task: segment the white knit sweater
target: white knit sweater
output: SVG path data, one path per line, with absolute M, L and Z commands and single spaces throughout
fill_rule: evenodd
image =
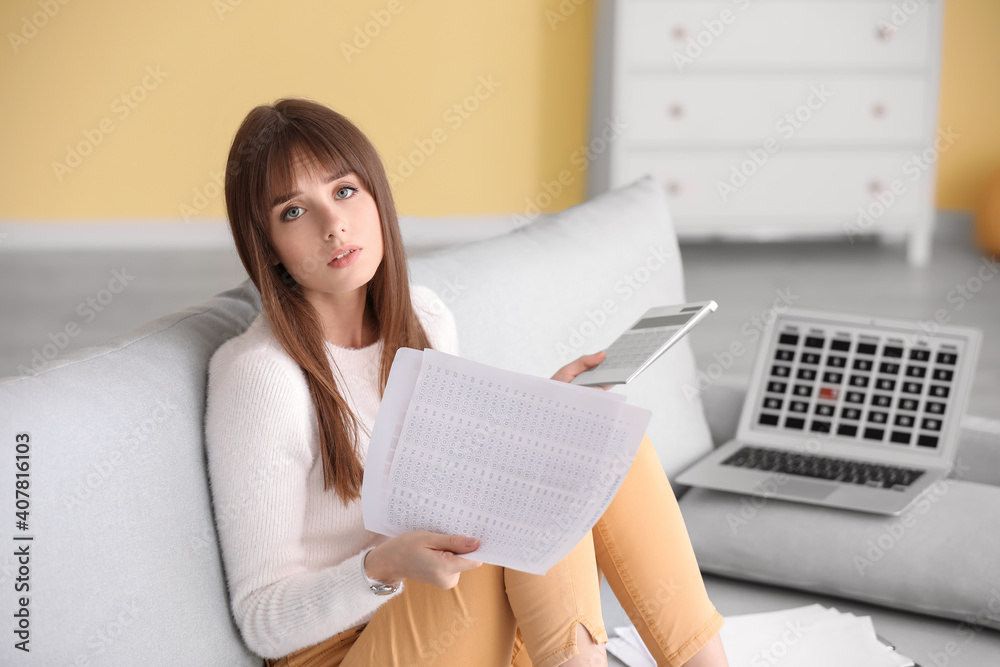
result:
M 345 507 L 333 488 L 324 492 L 322 461 L 319 456 L 317 418 L 304 373 L 278 343 L 262 310 L 245 332 L 223 343 L 210 359 L 205 431 L 212 498 L 233 615 L 247 647 L 265 658 L 279 658 L 369 620 L 383 603 L 399 594 L 378 597 L 369 589 L 360 564 L 364 550 L 389 539 L 364 529 L 360 498 Z M 378 366 L 382 349 L 382 341 L 357 350 L 326 343 L 337 384 L 364 428 L 358 435 L 360 461 L 365 461 L 371 432 L 381 400 L 378 385 Z M 428 287 L 411 285 L 411 301 L 434 349 L 458 355 L 457 333 L 452 313 Z

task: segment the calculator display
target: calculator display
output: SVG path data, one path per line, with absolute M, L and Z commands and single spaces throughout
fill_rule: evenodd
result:
M 691 314 L 680 314 L 676 315 L 671 315 L 647 318 L 643 319 L 634 326 L 633 329 L 640 329 L 654 327 L 660 327 L 681 326 L 691 319 Z

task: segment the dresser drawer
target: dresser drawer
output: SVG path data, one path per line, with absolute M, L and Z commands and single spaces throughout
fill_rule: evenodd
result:
M 739 69 L 776 68 L 782 70 L 805 70 L 819 68 L 845 68 L 873 70 L 889 68 L 925 69 L 933 57 L 931 26 L 940 9 L 936 2 L 920 1 L 912 14 L 907 15 L 896 2 L 769 2 L 754 0 L 721 3 L 711 2 L 671 2 L 660 0 L 622 0 L 620 7 L 621 62 L 626 69 L 651 67 L 686 73 L 717 69 Z M 887 31 L 884 26 L 897 24 L 898 28 Z
M 813 218 L 857 220 L 859 207 L 867 208 L 881 194 L 885 209 L 875 217 L 886 222 L 923 214 L 930 208 L 933 175 L 905 165 L 917 151 L 867 152 L 810 152 L 787 150 L 772 154 L 756 171 L 744 167 L 743 172 L 752 173 L 739 188 L 721 194 L 718 183 L 739 184 L 739 180 L 732 179 L 733 169 L 750 159 L 745 151 L 626 151 L 622 155 L 616 187 L 630 182 L 649 172 L 663 184 L 668 194 L 672 214 L 678 218 L 692 219 L 701 217 L 728 218 L 738 225 L 741 218 L 751 222 Z M 898 180 L 902 187 L 898 196 L 891 192 L 892 183 Z
M 927 132 L 929 91 L 925 78 L 915 74 L 834 76 L 819 74 L 806 77 L 800 75 L 690 76 L 650 73 L 627 75 L 621 89 L 621 102 L 617 115 L 626 122 L 628 142 L 633 145 L 693 146 L 760 145 L 769 137 L 787 146 L 852 145 L 882 146 L 918 145 Z

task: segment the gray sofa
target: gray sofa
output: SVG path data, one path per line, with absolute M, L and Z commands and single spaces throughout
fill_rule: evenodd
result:
M 0 650 L 0 665 L 260 665 L 262 661 L 244 646 L 231 616 L 212 511 L 202 437 L 207 363 L 217 346 L 247 327 L 260 309 L 259 295 L 248 280 L 199 304 L 159 318 L 122 336 L 52 361 L 32 376 L 0 379 L 0 435 L 5 442 L 0 487 L 6 510 L 13 508 L 15 446 L 28 481 L 25 529 L 17 530 L 9 514 L 2 527 L 5 546 L 0 557 L 0 611 L 7 620 L 7 639 Z M 495 218 L 476 237 L 458 237 L 471 228 L 458 221 L 407 219 L 401 223 L 410 256 L 411 282 L 430 286 L 455 315 L 463 357 L 546 377 L 572 358 L 601 349 L 650 306 L 685 300 L 681 260 L 663 191 L 648 177 L 558 214 L 546 215 L 516 229 Z M 730 497 L 676 487 L 713 601 L 723 614 L 771 610 L 818 602 L 874 617 L 876 627 L 919 661 L 946 654 L 952 665 L 992 665 L 1000 654 L 1000 633 L 989 627 L 977 628 L 969 640 L 956 630 L 965 609 L 929 609 L 915 615 L 908 599 L 830 598 L 843 590 L 816 584 L 804 577 L 822 545 L 803 544 L 785 561 L 803 564 L 788 580 L 774 580 L 768 548 L 775 528 L 763 512 L 744 542 L 730 542 L 714 528 Z M 718 383 L 693 398 L 683 390 L 695 384 L 694 357 L 685 341 L 635 382 L 619 390 L 632 402 L 655 411 L 648 430 L 668 475 L 675 475 L 732 434 L 740 408 L 740 386 Z M 1000 446 L 990 427 L 966 429 L 964 454 L 987 466 Z M 965 491 L 970 484 L 988 491 L 970 494 L 981 503 L 1000 495 L 985 472 L 980 478 L 955 480 Z M 627 620 L 608 589 L 602 591 L 608 629 Z M 731 571 L 731 552 L 755 559 L 757 570 Z M 30 653 L 15 649 L 19 624 L 28 633 Z M 30 545 L 26 564 L 18 561 L 13 549 Z M 794 521 L 798 507 L 788 507 L 776 520 Z M 976 541 L 967 531 L 958 536 L 986 549 L 996 542 Z M 920 572 L 920 544 L 908 572 Z M 13 586 L 20 581 L 31 589 L 15 595 Z M 617 251 L 608 253 L 610 229 Z M 988 577 L 976 583 L 989 592 Z

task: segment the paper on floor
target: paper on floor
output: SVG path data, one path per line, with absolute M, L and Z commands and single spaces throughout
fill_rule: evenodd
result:
M 816 604 L 808 606 L 773 612 L 726 617 L 721 636 L 730 665 L 754 667 L 844 667 L 904 667 L 914 663 L 878 641 L 871 617 L 861 617 Z M 656 667 L 655 662 L 634 627 L 630 625 L 613 629 L 618 636 L 609 638 L 607 650 L 630 667 Z

